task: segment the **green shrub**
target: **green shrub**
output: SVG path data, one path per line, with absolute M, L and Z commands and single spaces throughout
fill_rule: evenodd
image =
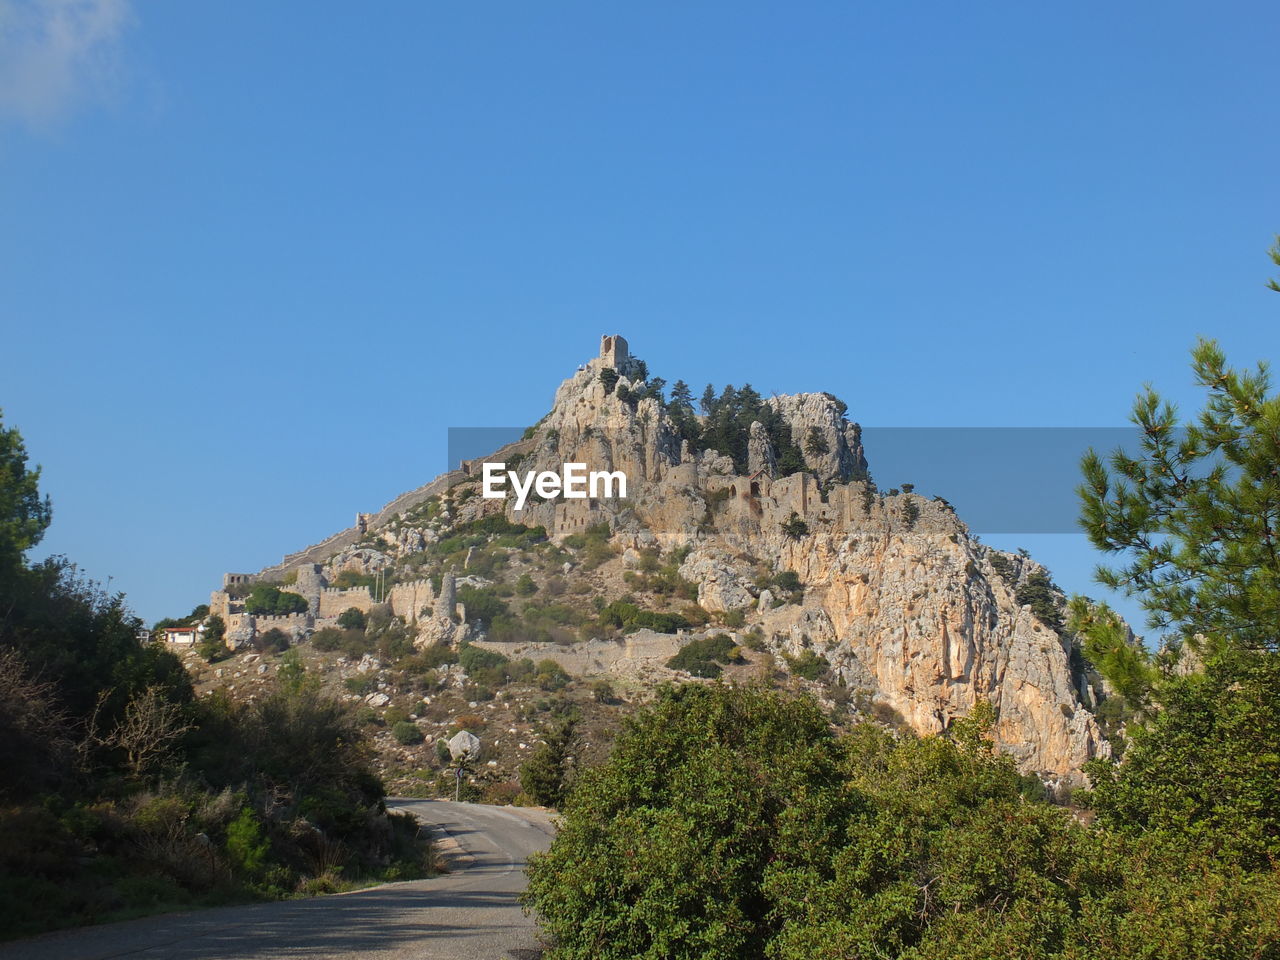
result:
M 344 637 L 344 631 L 331 627 L 326 627 L 315 631 L 311 638 L 311 642 L 314 648 L 323 652 L 334 652 L 342 648 Z
M 232 822 L 226 827 L 226 852 L 233 865 L 241 872 L 250 876 L 257 875 L 265 864 L 270 847 L 258 818 L 250 808 L 244 807 Z
M 606 606 L 600 613 L 600 621 L 603 626 L 619 627 L 629 632 L 637 629 L 646 628 L 659 632 L 672 633 L 690 626 L 690 620 L 679 614 L 654 612 L 641 609 L 633 603 L 626 601 L 614 601 Z
M 515 584 L 515 592 L 518 596 L 525 597 L 531 596 L 538 591 L 538 587 L 532 576 L 528 572 L 524 572 L 517 580 Z
M 402 662 L 402 666 L 406 671 L 420 673 L 430 670 L 435 670 L 444 665 L 458 663 L 461 655 L 446 643 L 436 643 L 421 649 L 416 654 Z
M 376 690 L 379 681 L 376 672 L 370 671 L 369 672 L 357 674 L 344 680 L 345 687 L 352 693 L 363 696 Z
M 501 667 L 509 663 L 509 659 L 501 653 L 472 645 L 465 642 L 460 648 L 458 654 L 458 662 L 468 674 L 474 674 L 483 670 Z
M 689 620 L 682 615 L 671 613 L 659 613 L 648 611 L 640 611 L 630 625 L 636 628 L 646 628 L 663 633 L 673 633 L 690 626 Z
M 541 689 L 548 691 L 560 690 L 569 683 L 571 679 L 557 661 L 550 659 L 545 659 L 536 664 L 536 681 Z
M 801 590 L 803 586 L 797 571 L 788 570 L 777 573 L 772 579 L 772 585 L 781 590 L 791 593 Z
M 200 642 L 197 649 L 201 657 L 210 663 L 218 662 L 230 656 L 231 652 L 225 641 L 225 622 L 221 616 L 215 614 L 207 619 L 204 625 L 205 629 L 200 635 Z
M 805 649 L 799 655 L 783 654 L 784 659 L 790 671 L 795 675 L 811 681 L 816 681 L 825 675 L 830 669 L 830 665 L 826 658 L 809 649 Z
M 478 621 L 486 629 L 495 619 L 509 614 L 508 606 L 491 587 L 477 588 L 467 584 L 457 590 L 458 600 L 464 604 L 467 618 L 471 621 Z
M 423 743 L 424 737 L 417 725 L 407 720 L 401 720 L 393 724 L 391 728 L 392 735 L 398 743 L 405 746 Z
M 626 721 L 605 765 L 582 772 L 563 806 L 563 822 L 548 852 L 532 858 L 526 904 L 537 910 L 546 933 L 565 957 L 761 958 L 771 935 L 771 902 L 762 896 L 760 883 L 772 861 L 789 859 L 776 838 L 793 798 L 819 790 L 825 800 L 838 776 L 837 756 L 826 719 L 810 704 L 761 691 L 686 685 L 661 690 L 657 701 Z M 832 809 L 805 822 L 821 828 L 849 806 L 836 791 Z
M 696 639 L 687 644 L 675 655 L 667 661 L 667 666 L 672 669 L 685 671 L 696 677 L 711 678 L 719 677 L 722 671 L 722 665 L 734 662 L 738 658 L 735 645 L 729 635 L 721 633 L 708 637 Z
M 806 522 L 793 511 L 787 520 L 782 523 L 782 532 L 788 539 L 797 540 L 801 539 L 809 533 L 809 528 Z
M 354 607 L 349 607 L 338 616 L 337 621 L 338 627 L 347 630 L 365 630 L 367 623 L 366 614 L 358 608 Z
M 253 642 L 254 648 L 261 653 L 283 652 L 290 647 L 289 635 L 280 629 L 274 627 L 266 631 L 255 635 Z
M 363 587 L 371 590 L 382 585 L 377 575 L 372 573 L 363 573 L 353 570 L 343 570 L 338 573 L 332 585 L 339 589 L 351 589 Z
M 375 640 L 363 630 L 353 629 L 343 632 L 340 648 L 343 655 L 350 659 L 356 660 L 361 659 L 364 655 L 372 652 L 375 646 Z

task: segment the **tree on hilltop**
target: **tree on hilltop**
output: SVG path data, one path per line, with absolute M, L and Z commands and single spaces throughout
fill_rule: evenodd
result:
M 0 411 L 0 564 L 8 566 L 18 561 L 26 551 L 40 542 L 51 521 L 52 511 L 48 496 L 40 497 L 39 486 L 40 467 L 28 468 L 28 457 L 22 436 L 16 428 L 4 428 L 2 411 Z

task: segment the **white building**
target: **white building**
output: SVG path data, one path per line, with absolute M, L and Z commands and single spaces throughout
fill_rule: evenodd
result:
M 165 644 L 184 645 L 194 645 L 198 639 L 198 628 L 194 626 L 184 626 L 182 627 L 167 627 L 163 629 Z

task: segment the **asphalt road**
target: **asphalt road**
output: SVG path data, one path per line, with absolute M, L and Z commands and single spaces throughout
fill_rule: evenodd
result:
M 516 898 L 525 885 L 524 866 L 529 853 L 547 848 L 554 831 L 549 814 L 540 810 L 433 801 L 394 801 L 388 805 L 410 810 L 435 828 L 451 858 L 451 873 L 431 879 L 396 883 L 340 895 L 177 913 L 50 934 L 0 945 L 0 960 L 107 960 L 111 958 L 162 958 L 166 960 L 279 960 L 356 957 L 371 960 L 491 960 L 534 960 L 541 955 L 533 919 L 524 915 Z

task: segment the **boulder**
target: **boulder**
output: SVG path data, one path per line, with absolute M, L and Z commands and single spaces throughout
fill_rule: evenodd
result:
M 477 760 L 481 751 L 481 740 L 469 731 L 463 730 L 453 736 L 447 743 L 451 756 L 455 761 L 464 760 Z

